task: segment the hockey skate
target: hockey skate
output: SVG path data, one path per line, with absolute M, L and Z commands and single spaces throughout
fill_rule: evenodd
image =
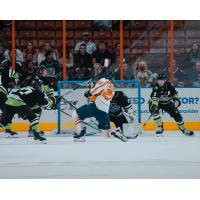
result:
M 40 135 L 41 134 L 37 132 L 33 132 L 34 136 L 34 140 L 37 141 L 42 142 L 40 143 L 46 144 L 46 138 L 45 138 Z
M 85 142 L 86 140 L 85 139 L 86 129 L 84 126 L 84 128 L 80 133 L 80 134 L 75 133 L 73 139 L 74 137 L 74 142 Z
M 163 136 L 164 129 L 162 128 L 164 127 L 158 127 L 157 131 L 156 132 L 156 136 L 159 136 L 157 137 L 162 136 Z
M 33 131 L 31 130 L 29 130 L 28 135 L 28 137 L 34 137 Z
M 7 138 L 18 138 L 18 133 L 15 132 L 9 129 L 6 129 L 5 132 Z
M 120 128 L 116 128 L 118 129 L 112 130 L 110 134 L 114 136 L 114 137 L 119 139 L 124 142 L 127 142 L 128 141 L 126 137 L 127 136 L 124 136 Z
M 186 129 L 182 131 L 184 135 L 185 134 L 187 136 L 193 136 L 194 134 L 194 132 L 192 131 L 190 131 Z
M 31 130 L 29 130 L 28 135 L 28 137 L 34 137 L 33 131 Z M 40 135 L 44 136 L 44 131 L 40 131 Z

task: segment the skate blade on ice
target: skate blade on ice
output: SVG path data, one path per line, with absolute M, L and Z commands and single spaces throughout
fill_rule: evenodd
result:
M 34 144 L 47 144 L 47 140 L 39 141 L 41 140 L 34 140 Z
M 161 138 L 165 136 L 164 134 L 156 134 L 156 136 L 157 138 Z
M 74 142 L 86 142 L 86 139 L 84 138 L 74 138 Z
M 18 137 L 20 136 L 16 135 L 5 134 L 5 137 L 8 138 L 20 138 Z

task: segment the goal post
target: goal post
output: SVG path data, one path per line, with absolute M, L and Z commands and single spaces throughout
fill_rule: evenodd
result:
M 61 102 L 58 106 L 58 123 L 57 121 L 58 127 L 58 134 L 63 133 L 72 133 L 73 131 L 73 124 L 72 119 L 70 116 L 74 110 L 76 108 L 89 103 L 89 100 L 86 98 L 84 96 L 85 91 L 88 90 L 88 87 L 84 85 L 80 85 L 84 83 L 86 81 L 59 81 L 58 84 L 58 96 L 60 96 L 68 92 L 68 91 L 73 90 L 72 92 L 71 92 L 67 95 L 65 97 L 69 103 L 68 103 L 61 101 Z M 122 91 L 128 96 L 129 100 L 129 101 L 133 106 L 133 108 L 136 114 L 136 119 L 138 123 L 141 123 L 141 84 L 139 80 L 116 80 L 118 81 L 113 81 L 115 88 L 116 91 Z M 91 122 L 89 118 L 88 120 L 84 121 L 91 124 L 95 126 L 97 123 L 93 118 Z M 97 131 L 93 128 L 89 127 L 87 127 L 87 131 L 88 130 L 95 133 Z M 72 89 L 77 88 L 76 91 Z M 80 84 L 79 88 L 76 87 Z

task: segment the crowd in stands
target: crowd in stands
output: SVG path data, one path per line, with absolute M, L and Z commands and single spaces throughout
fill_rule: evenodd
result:
M 118 41 L 112 49 L 108 45 L 106 41 L 93 42 L 90 37 L 89 33 L 83 30 L 82 35 L 82 39 L 75 44 L 74 49 L 66 48 L 67 56 L 67 74 L 68 80 L 86 80 L 99 73 L 99 71 L 104 65 L 105 59 L 109 60 L 109 64 L 115 65 L 114 78 L 116 80 L 120 79 L 120 46 Z M 58 80 L 62 80 L 62 66 L 63 60 L 62 49 L 57 49 L 51 46 L 51 42 L 47 41 L 41 46 L 37 47 L 31 42 L 27 42 L 26 46 L 16 50 L 16 70 L 29 70 L 32 68 L 46 69 L 48 76 L 55 78 Z M 123 63 L 123 78 L 127 80 L 134 79 L 139 79 L 144 87 L 149 87 L 154 84 L 158 73 L 163 72 L 169 77 L 169 59 L 156 69 L 151 66 L 145 56 L 149 54 L 147 52 L 144 56 L 140 55 L 133 59 L 131 55 L 127 54 L 124 54 Z M 200 86 L 200 44 L 194 43 L 185 58 L 185 62 L 178 63 L 175 55 L 174 68 L 175 86 Z M 104 30 L 106 31 L 119 30 L 119 21 L 102 20 L 96 20 L 93 24 L 93 30 Z M 0 45 L 0 67 L 6 64 L 6 65 L 11 66 L 11 61 L 12 57 L 11 46 L 5 49 L 1 43 Z M 124 24 L 125 30 L 131 26 L 132 24 L 125 20 Z

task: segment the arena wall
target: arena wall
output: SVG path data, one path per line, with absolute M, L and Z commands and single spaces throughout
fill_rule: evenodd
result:
M 200 88 L 177 88 L 179 95 L 181 98 L 182 106 L 181 104 L 180 110 L 188 128 L 192 130 L 200 130 Z M 40 126 L 42 130 L 47 131 L 56 131 L 57 127 L 57 115 L 58 115 L 57 111 L 53 110 L 45 110 L 42 114 L 40 122 Z M 149 97 L 151 92 L 151 88 L 142 88 L 141 93 L 142 98 L 141 99 L 141 107 L 142 113 L 141 118 L 143 123 L 146 119 L 147 119 L 150 113 L 149 114 L 148 105 Z M 15 115 L 13 122 L 13 130 L 18 131 L 27 131 L 29 127 L 29 123 L 22 120 L 16 116 Z M 164 126 L 166 130 L 176 130 L 178 129 L 175 122 L 170 117 L 168 114 L 161 114 L 161 116 L 164 122 Z M 152 119 L 150 122 L 146 125 L 145 130 L 155 130 L 156 127 Z M 70 118 L 66 116 L 64 120 L 68 128 L 73 128 L 73 125 Z M 127 94 L 130 98 L 134 98 L 135 97 L 129 96 L 129 92 L 127 89 Z M 82 98 L 86 98 L 83 95 Z M 133 95 L 133 93 L 130 94 Z M 136 104 L 135 107 L 137 107 Z

